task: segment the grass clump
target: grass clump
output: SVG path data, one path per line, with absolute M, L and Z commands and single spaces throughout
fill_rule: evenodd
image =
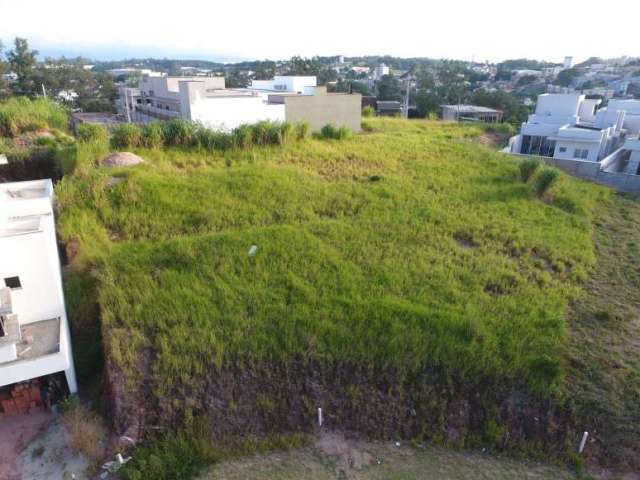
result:
M 368 105 L 362 109 L 362 117 L 369 118 L 374 117 L 375 115 L 375 110 L 372 106 Z
M 540 167 L 542 162 L 539 159 L 532 158 L 528 159 L 522 160 L 519 166 L 519 171 L 521 180 L 526 183 L 530 181 L 535 175 L 535 174 Z
M 52 100 L 43 98 L 39 98 L 32 100 L 26 97 L 12 97 L 7 100 L 0 102 L 0 137 L 14 137 L 22 133 L 49 128 L 66 131 L 68 127 L 68 118 L 67 111 L 61 106 Z
M 162 125 L 160 122 L 155 121 L 147 124 L 142 127 L 141 135 L 141 139 L 142 145 L 146 148 L 152 149 L 156 149 L 161 148 L 164 144 L 164 133 Z
M 108 142 L 109 134 L 106 128 L 102 125 L 86 123 L 81 123 L 76 128 L 76 135 L 79 141 L 86 142 Z
M 326 124 L 328 125 L 323 126 L 319 134 L 319 138 L 326 139 L 343 140 L 349 138 L 351 135 L 351 131 L 347 127 L 343 126 L 337 127 L 331 124 Z
M 116 126 L 112 129 L 111 136 L 111 147 L 115 149 L 132 149 L 141 145 L 142 137 L 140 127 L 134 124 L 128 123 L 124 123 Z
M 539 174 L 536 179 L 535 184 L 535 189 L 537 196 L 541 198 L 547 194 L 557 182 L 560 174 L 557 170 L 549 168 L 544 168 Z
M 64 425 L 69 433 L 70 439 L 70 445 L 73 450 L 83 455 L 89 463 L 91 470 L 97 471 L 104 459 L 108 437 L 108 432 L 100 417 L 96 414 L 92 412 L 85 406 L 76 401 L 68 401 L 65 405 L 65 410 L 62 417 Z

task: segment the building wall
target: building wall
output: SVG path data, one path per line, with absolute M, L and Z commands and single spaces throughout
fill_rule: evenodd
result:
M 270 105 L 264 102 L 261 97 L 251 97 L 211 98 L 202 98 L 196 99 L 190 104 L 188 120 L 199 122 L 212 129 L 222 131 L 229 131 L 243 124 L 254 123 L 261 121 L 285 121 L 285 105 Z
M 541 94 L 538 98 L 535 115 L 548 116 L 570 117 L 578 115 L 580 101 L 584 99 L 584 95 L 574 94 Z
M 558 140 L 556 143 L 554 158 L 558 159 L 575 160 L 574 154 L 576 149 L 586 149 L 589 151 L 587 159 L 577 159 L 580 160 L 594 162 L 598 162 L 600 153 L 600 143 L 592 143 Z M 560 151 L 563 147 L 567 150 L 564 152 Z
M 317 132 L 325 125 L 329 123 L 338 126 L 345 126 L 355 132 L 361 132 L 361 108 L 362 96 L 358 94 L 324 94 L 320 92 L 313 96 L 291 96 L 285 97 L 285 117 L 287 121 L 294 123 L 304 121 L 309 123 L 312 131 Z

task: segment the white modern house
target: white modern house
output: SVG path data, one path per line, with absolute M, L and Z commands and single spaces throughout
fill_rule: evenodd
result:
M 241 125 L 265 121 L 308 122 L 313 130 L 317 131 L 326 124 L 344 125 L 355 131 L 360 131 L 361 99 L 360 94 L 328 94 L 325 87 L 318 87 L 316 76 L 277 76 L 270 80 L 254 80 L 249 88 L 225 88 L 225 79 L 221 77 L 143 77 L 137 89 L 125 87 L 120 90 L 119 110 L 132 121 L 144 123 L 154 120 L 168 120 L 180 118 L 199 123 L 218 131 L 229 131 Z
M 69 391 L 73 393 L 77 391 L 76 377 L 73 360 L 69 327 L 65 307 L 61 275 L 61 269 L 56 239 L 53 205 L 54 196 L 51 179 L 11 183 L 0 183 L 0 387 L 64 371 Z
M 510 140 L 509 151 L 513 153 L 565 159 L 599 162 L 622 145 L 628 135 L 637 134 L 640 129 L 640 101 L 626 101 L 611 100 L 606 108 L 597 109 L 602 101 L 595 99 L 588 99 L 582 94 L 544 94 L 539 96 L 535 111 L 522 126 L 520 134 Z

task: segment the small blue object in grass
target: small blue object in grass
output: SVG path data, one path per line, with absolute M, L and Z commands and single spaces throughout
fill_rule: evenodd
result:
M 258 248 L 256 245 L 252 245 L 249 250 L 248 253 L 249 256 L 255 256 L 256 253 Z

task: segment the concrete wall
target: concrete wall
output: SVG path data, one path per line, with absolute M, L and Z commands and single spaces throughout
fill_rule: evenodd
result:
M 509 154 L 518 158 L 538 158 L 543 160 L 546 164 L 560 169 L 573 176 L 602 185 L 611 187 L 619 191 L 630 193 L 636 195 L 640 195 L 640 175 L 632 175 L 624 173 L 610 172 L 602 170 L 601 163 L 576 160 L 557 159 L 544 157 L 534 157 L 526 155 L 514 154 Z
M 543 116 L 555 116 L 566 117 L 577 116 L 578 114 L 580 103 L 584 98 L 584 96 L 579 94 L 543 94 L 538 97 L 535 114 Z
M 362 96 L 358 94 L 324 94 L 316 89 L 316 95 L 310 96 L 289 96 L 284 99 L 286 120 L 293 123 L 304 121 L 309 123 L 312 131 L 317 132 L 325 125 L 330 123 L 337 126 L 345 126 L 355 132 L 361 132 L 361 106 Z

